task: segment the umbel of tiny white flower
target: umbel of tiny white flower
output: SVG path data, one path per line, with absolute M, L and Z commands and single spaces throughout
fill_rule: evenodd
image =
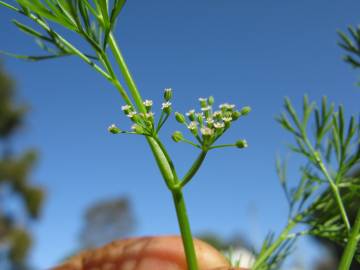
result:
M 219 110 L 213 111 L 212 105 L 214 104 L 214 99 L 212 96 L 208 98 L 199 98 L 200 106 L 200 112 L 197 112 L 193 109 L 187 112 L 186 115 L 189 121 L 188 123 L 184 115 L 178 112 L 175 113 L 175 117 L 178 122 L 185 125 L 194 136 L 199 143 L 203 145 L 203 147 L 212 149 L 211 145 L 230 128 L 231 124 L 242 116 L 246 115 L 251 111 L 250 107 L 244 107 L 240 110 L 237 110 L 235 104 L 225 103 L 219 105 Z M 239 148 L 244 148 L 248 146 L 245 140 L 239 140 L 233 145 Z M 188 141 L 184 139 L 183 141 Z M 219 146 L 214 147 L 218 148 Z

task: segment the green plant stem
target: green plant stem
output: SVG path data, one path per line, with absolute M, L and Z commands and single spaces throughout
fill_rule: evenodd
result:
M 302 135 L 305 142 L 307 146 L 315 160 L 316 164 L 317 164 L 324 175 L 329 184 L 338 206 L 344 223 L 346 227 L 348 232 L 351 230 L 351 226 L 344 206 L 338 187 L 330 175 L 326 167 L 321 158 L 320 154 L 316 151 L 314 149 L 309 141 L 305 131 L 302 131 Z
M 234 147 L 237 145 L 235 144 L 224 144 L 222 145 L 218 145 L 209 147 L 209 149 L 223 148 L 226 147 Z
M 140 111 L 144 113 L 146 112 L 145 106 L 143 105 L 141 96 L 138 90 L 134 80 L 132 77 L 130 72 L 124 59 L 115 39 L 115 38 L 111 32 L 109 35 L 109 42 L 111 49 L 123 75 L 126 83 L 128 86 L 135 103 L 139 110 Z
M 195 161 L 190 169 L 184 177 L 180 183 L 180 186 L 183 187 L 189 182 L 196 173 L 200 167 L 206 156 L 207 152 L 208 151 L 202 150 L 201 152 Z
M 357 214 L 354 225 L 350 233 L 347 244 L 345 247 L 345 249 L 339 264 L 339 270 L 346 270 L 350 269 L 351 264 L 353 260 L 353 258 L 357 249 L 358 243 L 360 239 L 359 237 L 360 235 L 360 209 L 358 209 Z
M 179 225 L 187 262 L 189 270 L 198 270 L 195 250 L 185 205 L 184 199 L 182 193 L 181 188 L 174 188 L 177 180 L 175 169 L 170 158 L 161 142 L 157 137 L 155 138 L 147 136 L 147 140 L 151 149 L 157 164 L 166 183 L 168 188 L 171 190 L 173 197 L 177 215 Z M 109 38 L 109 43 L 116 60 L 128 86 L 136 105 L 141 112 L 146 112 L 145 106 L 143 105 L 141 96 L 131 75 L 115 39 L 111 32 Z
M 253 265 L 252 270 L 256 270 L 266 262 L 266 261 L 272 254 L 282 243 L 284 241 L 289 238 L 288 237 L 290 232 L 298 223 L 298 217 L 295 218 L 290 220 L 289 221 L 277 239 L 277 240 L 272 243 L 266 250 L 266 251 L 261 254 L 260 255 L 256 260 L 255 264 Z
M 155 136 L 156 137 L 153 137 L 159 146 L 165 157 L 170 167 L 173 174 L 174 182 L 175 185 L 178 180 L 178 179 L 175 167 L 172 160 L 171 159 L 165 147 L 162 143 L 159 138 Z
M 187 265 L 187 269 L 192 270 L 197 270 L 198 266 L 196 256 L 193 240 L 186 209 L 184 198 L 181 189 L 172 191 L 174 204 L 175 206 L 179 225 L 181 233 L 182 240 L 186 257 Z

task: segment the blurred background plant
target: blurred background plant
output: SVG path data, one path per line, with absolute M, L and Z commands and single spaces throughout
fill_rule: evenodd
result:
M 317 269 L 359 269 L 360 263 L 360 176 L 358 168 L 360 159 L 360 128 L 359 115 L 350 117 L 346 122 L 344 108 L 340 105 L 336 111 L 333 103 L 329 104 L 325 95 L 319 107 L 315 102 L 311 102 L 305 94 L 303 102 L 302 116 L 297 113 L 290 100 L 286 98 L 284 103 L 285 111 L 277 119 L 283 129 L 291 133 L 295 139 L 295 143 L 288 146 L 291 151 L 302 156 L 305 160 L 304 164 L 299 167 L 300 181 L 288 181 L 287 176 L 287 161 L 278 158 L 276 164 L 277 173 L 289 205 L 289 214 L 288 223 L 277 238 L 272 233 L 266 238 L 260 251 L 257 256 L 253 269 L 280 269 L 284 260 L 290 253 L 298 237 L 308 235 L 315 237 L 330 249 L 335 258 L 318 263 Z M 350 38 L 340 31 L 339 34 L 341 39 L 340 46 L 350 53 L 343 58 L 349 63 L 355 68 L 359 68 L 360 44 L 360 28 L 356 29 L 349 26 Z M 304 229 L 298 225 L 306 225 Z
M 4 70 L 2 65 L 0 65 L 0 268 L 12 270 L 28 269 L 27 257 L 32 244 L 31 229 L 30 231 L 29 222 L 39 219 L 45 194 L 43 189 L 30 181 L 31 173 L 37 159 L 37 155 L 36 150 L 28 150 L 21 153 L 15 153 L 12 147 L 12 144 L 24 124 L 27 108 L 24 104 L 19 104 L 16 100 L 15 83 Z M 18 207 L 12 207 L 15 203 Z

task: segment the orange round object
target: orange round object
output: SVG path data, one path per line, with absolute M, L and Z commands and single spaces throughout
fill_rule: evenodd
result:
M 185 257 L 181 238 L 178 236 L 160 236 L 155 237 L 147 237 L 133 238 L 115 241 L 100 248 L 82 252 L 63 264 L 59 266 L 52 268 L 52 270 L 187 270 Z M 235 270 L 235 268 L 231 268 L 228 262 L 224 256 L 210 245 L 202 241 L 195 239 L 194 242 L 200 270 Z

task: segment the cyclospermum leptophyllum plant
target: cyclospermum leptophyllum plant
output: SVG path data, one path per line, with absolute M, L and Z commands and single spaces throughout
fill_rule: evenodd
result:
M 359 194 L 360 188 L 360 178 L 352 173 L 360 161 L 360 121 L 353 116 L 346 122 L 343 106 L 339 106 L 337 111 L 334 104 L 329 104 L 324 96 L 320 106 L 310 102 L 305 95 L 303 103 L 302 115 L 298 114 L 289 99 L 285 99 L 285 112 L 278 117 L 278 121 L 284 129 L 292 134 L 295 139 L 295 145 L 289 145 L 291 150 L 305 158 L 305 165 L 300 167 L 301 179 L 294 184 L 287 180 L 285 163 L 278 160 L 277 165 L 277 171 L 289 205 L 289 215 L 287 224 L 278 237 L 271 236 L 266 239 L 254 265 L 253 269 L 259 270 L 280 269 L 279 265 L 288 253 L 291 247 L 299 236 L 312 235 L 321 237 L 337 243 L 344 247 L 338 270 L 348 270 L 354 257 L 360 262 L 360 198 Z M 298 225 L 308 225 L 306 230 L 300 230 Z M 350 218 L 350 213 L 354 213 L 353 221 Z M 311 130 L 311 123 L 315 123 Z
M 233 104 L 222 104 L 219 111 L 212 111 L 214 98 L 200 99 L 201 112 L 197 113 L 191 110 L 188 114 L 189 122 L 181 113 L 176 113 L 176 120 L 187 127 L 194 138 L 195 142 L 184 138 L 179 131 L 175 132 L 172 137 L 174 141 L 188 143 L 200 149 L 200 154 L 183 178 L 179 178 L 173 163 L 158 135 L 160 130 L 171 114 L 171 101 L 172 93 L 170 89 L 165 90 L 161 115 L 156 123 L 152 109 L 152 101 L 143 99 L 127 66 L 113 33 L 117 18 L 125 4 L 125 0 L 16 0 L 16 6 L 0 0 L 1 5 L 26 17 L 36 25 L 38 29 L 32 27 L 15 20 L 13 22 L 20 30 L 35 38 L 36 42 L 47 54 L 36 56 L 29 56 L 6 53 L 15 57 L 35 61 L 72 55 L 78 56 L 115 86 L 125 103 L 122 109 L 133 123 L 132 131 L 123 131 L 114 125 L 109 127 L 109 131 L 113 133 L 124 133 L 140 135 L 145 137 L 167 186 L 172 193 L 184 246 L 188 268 L 194 270 L 198 268 L 182 190 L 197 172 L 208 152 L 215 148 L 234 146 L 242 149 L 248 145 L 245 140 L 239 140 L 233 144 L 215 145 L 216 141 L 227 131 L 233 122 L 250 111 L 250 107 L 245 107 L 238 112 Z M 81 36 L 92 48 L 92 52 L 85 52 L 53 28 L 54 23 Z M 117 65 L 126 84 L 126 87 L 121 84 L 111 60 L 113 56 Z

